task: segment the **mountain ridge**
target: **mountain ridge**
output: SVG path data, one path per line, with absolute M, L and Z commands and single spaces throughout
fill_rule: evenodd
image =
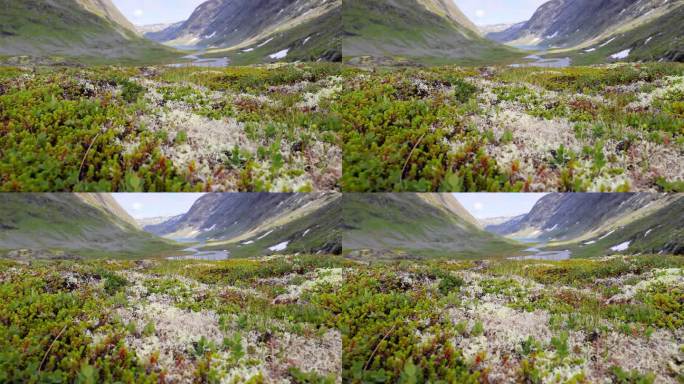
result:
M 209 55 L 229 54 L 234 60 L 245 60 L 244 56 L 252 58 L 258 54 L 257 61 L 272 61 L 274 55 L 276 59 L 281 59 L 276 53 L 287 50 L 282 59 L 291 60 L 312 60 L 323 59 L 327 61 L 334 61 L 338 58 L 333 51 L 339 51 L 338 42 L 341 27 L 339 23 L 341 0 L 209 0 L 199 5 L 188 19 L 182 22 L 173 24 L 162 30 L 145 33 L 146 37 L 168 45 L 206 50 Z
M 541 5 L 529 20 L 513 25 L 502 31 L 488 32 L 486 36 L 495 41 L 516 46 L 535 46 L 541 49 L 554 49 L 560 52 L 575 51 L 578 56 L 584 55 L 597 61 L 610 61 L 613 55 L 619 52 L 629 50 L 626 58 L 633 60 L 655 60 L 668 57 L 676 52 L 684 54 L 681 44 L 684 38 L 684 30 L 672 22 L 684 13 L 684 0 L 551 0 Z M 581 57 L 582 61 L 590 60 Z
M 244 193 L 206 194 L 196 201 L 187 213 L 172 218 L 159 224 L 145 226 L 144 230 L 157 235 L 175 239 L 193 240 L 206 243 L 206 249 L 228 249 L 234 255 L 255 255 L 266 254 L 279 244 L 287 243 L 281 251 L 288 252 L 311 252 L 339 253 L 341 249 L 338 232 L 340 226 L 339 219 L 339 207 L 340 194 L 336 192 L 323 192 L 321 193 Z
M 456 62 L 472 62 L 499 61 L 507 59 L 519 53 L 515 50 L 483 38 L 479 30 L 470 20 L 466 18 L 456 5 L 446 0 L 394 0 L 388 1 L 370 0 L 348 0 L 343 3 L 342 17 L 344 28 L 344 36 L 342 45 L 343 55 L 346 61 L 355 62 L 367 57 L 377 60 L 387 60 L 433 64 Z
M 21 193 L 21 194 L 0 194 L 0 249 L 7 251 L 27 250 L 31 253 L 49 258 L 66 256 L 80 258 L 135 258 L 158 255 L 164 252 L 175 252 L 179 247 L 174 243 L 157 237 L 142 231 L 126 211 L 108 194 Z
M 544 243 L 549 243 L 551 247 L 571 247 L 574 256 L 590 256 L 607 252 L 654 253 L 663 252 L 681 254 L 684 250 L 684 195 L 678 194 L 631 193 L 589 194 L 569 194 L 555 193 L 544 196 L 532 209 L 529 213 L 501 224 L 485 226 L 486 230 L 503 236 L 526 239 Z
M 515 242 L 484 231 L 469 213 L 464 217 L 459 216 L 458 212 L 467 212 L 451 194 L 442 194 L 390 193 L 353 193 L 344 195 L 343 213 L 345 230 L 343 237 L 343 246 L 344 252 L 354 257 L 370 253 L 372 259 L 385 258 L 389 259 L 412 258 L 463 258 L 494 257 L 505 255 L 520 249 L 520 245 Z
M 0 55 L 44 57 L 54 56 L 72 58 L 94 63 L 162 61 L 180 56 L 176 51 L 140 37 L 134 26 L 127 20 L 109 0 L 32 0 L 12 1 L 4 0 L 3 11 L 0 15 Z

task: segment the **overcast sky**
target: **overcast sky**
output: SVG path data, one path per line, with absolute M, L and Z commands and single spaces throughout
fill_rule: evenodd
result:
M 510 217 L 528 213 L 537 201 L 546 194 L 542 193 L 455 193 L 453 194 L 462 205 L 475 217 L 479 219 L 485 218 L 502 217 Z
M 111 196 L 132 216 L 137 219 L 156 217 L 166 217 L 179 215 L 187 212 L 195 201 L 204 194 L 201 193 L 115 193 Z
M 513 23 L 528 20 L 540 5 L 549 0 L 453 0 L 456 4 L 466 15 L 471 20 L 478 25 L 485 25 L 505 23 Z
M 479 25 L 520 22 L 529 19 L 537 8 L 548 0 L 453 0 L 462 11 L 474 22 Z M 178 22 L 187 19 L 198 5 L 207 0 L 113 0 L 115 4 L 130 21 L 137 25 Z

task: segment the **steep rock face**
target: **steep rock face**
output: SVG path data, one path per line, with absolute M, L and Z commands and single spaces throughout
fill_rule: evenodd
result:
M 646 193 L 641 194 L 621 193 L 604 194 L 600 193 L 555 193 L 544 196 L 539 200 L 528 214 L 498 225 L 492 225 L 485 227 L 488 231 L 499 234 L 533 238 L 544 240 L 555 239 L 568 239 L 576 237 L 601 225 L 608 220 L 639 209 L 658 198 L 658 195 Z
M 609 52 L 615 53 L 619 50 L 636 50 L 651 42 L 649 49 L 641 49 L 641 56 L 646 56 L 648 52 L 653 52 L 651 59 L 668 56 L 676 46 L 667 43 L 675 40 L 680 42 L 684 34 L 684 29 L 679 26 L 671 25 L 670 20 L 675 13 L 679 13 L 684 5 L 683 0 L 551 0 L 539 7 L 530 20 L 512 26 L 505 30 L 488 33 L 486 36 L 492 40 L 513 45 L 534 46 L 541 48 L 586 48 L 586 53 L 592 53 L 614 42 L 610 47 L 610 51 L 603 52 L 604 56 Z
M 512 237 L 529 239 L 541 242 L 555 242 L 559 247 L 572 246 L 574 256 L 589 256 L 613 252 L 634 253 L 684 253 L 684 194 L 632 193 L 568 193 L 566 194 L 550 194 L 541 199 L 528 214 L 497 225 L 488 225 L 485 229 L 490 232 Z
M 589 254 L 597 249 L 606 252 L 616 252 L 632 254 L 684 254 L 684 194 L 662 194 L 641 208 L 630 213 L 626 212 L 616 220 L 610 221 L 575 240 L 579 247 L 577 255 Z
M 284 202 L 291 198 L 292 194 L 248 193 L 223 194 L 217 193 L 204 195 L 196 201 L 187 213 L 172 218 L 159 224 L 146 226 L 144 230 L 162 236 L 194 238 L 204 238 L 211 236 L 208 232 L 213 232 L 215 237 L 229 238 L 250 229 L 272 215 L 278 215 L 285 207 Z
M 324 194 L 263 193 L 213 193 L 204 195 L 196 201 L 188 212 L 183 215 L 179 215 L 159 224 L 143 227 L 147 231 L 162 236 L 204 239 L 229 239 L 254 229 L 266 221 L 302 207 L 324 197 Z
M 342 57 L 333 53 L 339 50 L 339 33 L 341 29 L 340 16 L 341 0 L 210 0 L 201 4 L 186 21 L 172 25 L 160 31 L 145 33 L 147 38 L 170 45 L 195 47 L 219 52 L 223 49 L 230 50 L 236 55 L 251 56 L 260 53 L 265 58 L 269 58 L 269 54 L 291 60 L 321 59 L 333 61 Z M 284 52 L 279 55 L 274 54 L 278 52 Z
M 445 0 L 348 0 L 343 3 L 342 13 L 344 32 L 342 50 L 345 57 L 399 58 L 416 61 L 441 61 L 448 62 L 456 60 L 471 61 L 510 55 L 512 51 L 481 37 L 478 28 L 465 17 L 452 1 Z
M 236 193 L 208 194 L 201 197 L 186 214 L 174 217 L 164 222 L 143 227 L 146 231 L 165 237 L 207 241 L 218 248 L 226 247 L 236 254 L 257 254 L 266 252 L 280 244 L 284 244 L 282 251 L 320 252 L 341 252 L 339 229 L 341 225 L 340 204 L 340 194 L 333 192 L 326 193 Z
M 490 257 L 509 251 L 515 247 L 513 243 L 480 229 L 476 221 L 450 194 L 378 193 L 352 193 L 343 195 L 343 213 L 345 230 L 343 236 L 343 248 L 346 253 L 368 253 L 391 258 L 408 257 Z
M 134 257 L 154 254 L 175 248 L 174 244 L 141 231 L 134 221 L 114 200 L 110 195 L 100 194 L 78 194 L 23 193 L 19 194 L 1 194 L 0 199 L 0 250 L 29 249 L 35 251 L 43 251 L 48 254 L 59 250 L 79 257 Z
M 118 10 L 109 0 L 23 0 L 19 1 L 4 1 L 0 4 L 4 8 L 0 14 L 0 55 L 9 55 L 87 57 L 102 61 L 110 59 L 139 59 L 153 57 L 164 57 L 175 56 L 174 52 L 162 46 L 138 36 L 136 29 Z

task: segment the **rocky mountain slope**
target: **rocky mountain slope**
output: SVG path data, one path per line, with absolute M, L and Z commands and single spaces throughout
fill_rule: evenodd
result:
M 451 194 L 418 194 L 412 193 L 388 194 L 384 193 L 370 194 L 351 194 L 343 195 L 343 214 L 345 230 L 343 237 L 343 251 L 357 257 L 368 254 L 376 258 L 425 257 L 487 257 L 499 255 L 516 249 L 515 243 L 482 230 L 477 222 L 458 202 Z
M 130 31 L 137 31 L 137 29 L 118 9 L 112 2 L 111 0 L 77 0 L 75 1 L 87 10 L 104 18 L 114 24 L 123 27 Z
M 228 193 L 226 194 L 208 194 L 201 197 L 186 214 L 174 217 L 164 223 L 143 227 L 146 231 L 170 238 L 194 239 L 208 244 L 208 249 L 229 249 L 233 255 L 257 254 L 275 252 L 317 252 L 321 251 L 336 253 L 341 251 L 339 236 L 340 217 L 339 206 L 340 195 L 335 193 Z
M 516 24 L 502 31 L 488 33 L 487 37 L 493 40 L 512 45 L 535 46 L 542 48 L 581 49 L 581 53 L 597 60 L 599 56 L 605 60 L 617 59 L 650 60 L 663 58 L 672 60 L 681 59 L 684 28 L 674 20 L 681 20 L 684 4 L 683 0 L 552 0 L 540 6 L 531 19 L 523 23 Z
M 514 237 L 533 238 L 544 240 L 573 238 L 602 223 L 607 219 L 618 215 L 625 211 L 632 211 L 640 208 L 659 196 L 654 194 L 569 194 L 555 193 L 544 196 L 537 202 L 529 213 L 498 225 L 490 225 L 485 228 L 490 232 Z
M 175 244 L 142 231 L 135 222 L 113 199 L 110 195 L 102 194 L 4 194 L 0 195 L 0 250 L 11 253 L 16 257 L 126 257 L 147 256 L 160 254 L 164 251 L 176 249 Z M 29 250 L 20 252 L 16 250 Z
M 135 28 L 118 10 L 109 0 L 22 0 L 20 1 L 4 1 L 0 4 L 3 8 L 0 14 L 0 55 L 15 56 L 23 55 L 40 57 L 53 56 L 86 59 L 101 63 L 108 63 L 113 60 L 122 61 L 139 61 L 164 60 L 178 55 L 173 51 L 139 36 Z
M 487 231 L 511 237 L 525 238 L 562 245 L 574 245 L 576 249 L 572 255 L 576 256 L 610 252 L 649 253 L 684 253 L 684 195 L 678 194 L 669 195 L 663 194 L 641 193 L 633 194 L 629 193 L 595 194 L 551 194 L 542 198 L 529 213 L 502 224 L 486 226 Z
M 389 1 L 371 0 L 348 0 L 343 3 L 343 24 L 344 28 L 343 55 L 355 60 L 365 57 L 388 60 L 428 62 L 473 62 L 499 60 L 514 54 L 512 50 L 482 38 L 477 27 L 468 20 L 452 1 L 446 0 L 393 0 Z
M 229 54 L 233 60 L 246 61 L 245 57 L 267 60 L 314 60 L 321 59 L 333 61 L 341 60 L 339 42 L 341 0 L 210 0 L 201 4 L 185 22 L 178 23 L 160 31 L 146 33 L 145 36 L 153 40 L 174 46 L 183 46 L 209 50 L 211 54 Z

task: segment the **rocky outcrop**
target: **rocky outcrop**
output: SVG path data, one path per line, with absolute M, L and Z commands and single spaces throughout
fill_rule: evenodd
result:
M 145 36 L 153 40 L 174 45 L 221 48 L 231 47 L 256 38 L 266 39 L 268 35 L 280 30 L 288 29 L 321 16 L 340 6 L 340 0 L 209 0 L 198 6 L 189 18 L 184 22 L 174 24 L 160 31 L 146 33 Z
M 606 36 L 626 28 L 632 28 L 667 12 L 682 2 L 665 0 L 552 0 L 541 5 L 528 21 L 514 25 L 502 31 L 487 33 L 487 37 L 496 41 L 515 45 L 536 46 L 543 48 L 565 48 L 574 47 L 602 36 Z
M 485 230 L 502 235 L 514 235 L 542 239 L 569 239 L 580 235 L 600 225 L 606 221 L 637 210 L 659 198 L 658 194 L 642 193 L 636 194 L 626 193 L 555 193 L 544 196 L 537 202 L 529 213 L 500 224 L 487 226 Z

